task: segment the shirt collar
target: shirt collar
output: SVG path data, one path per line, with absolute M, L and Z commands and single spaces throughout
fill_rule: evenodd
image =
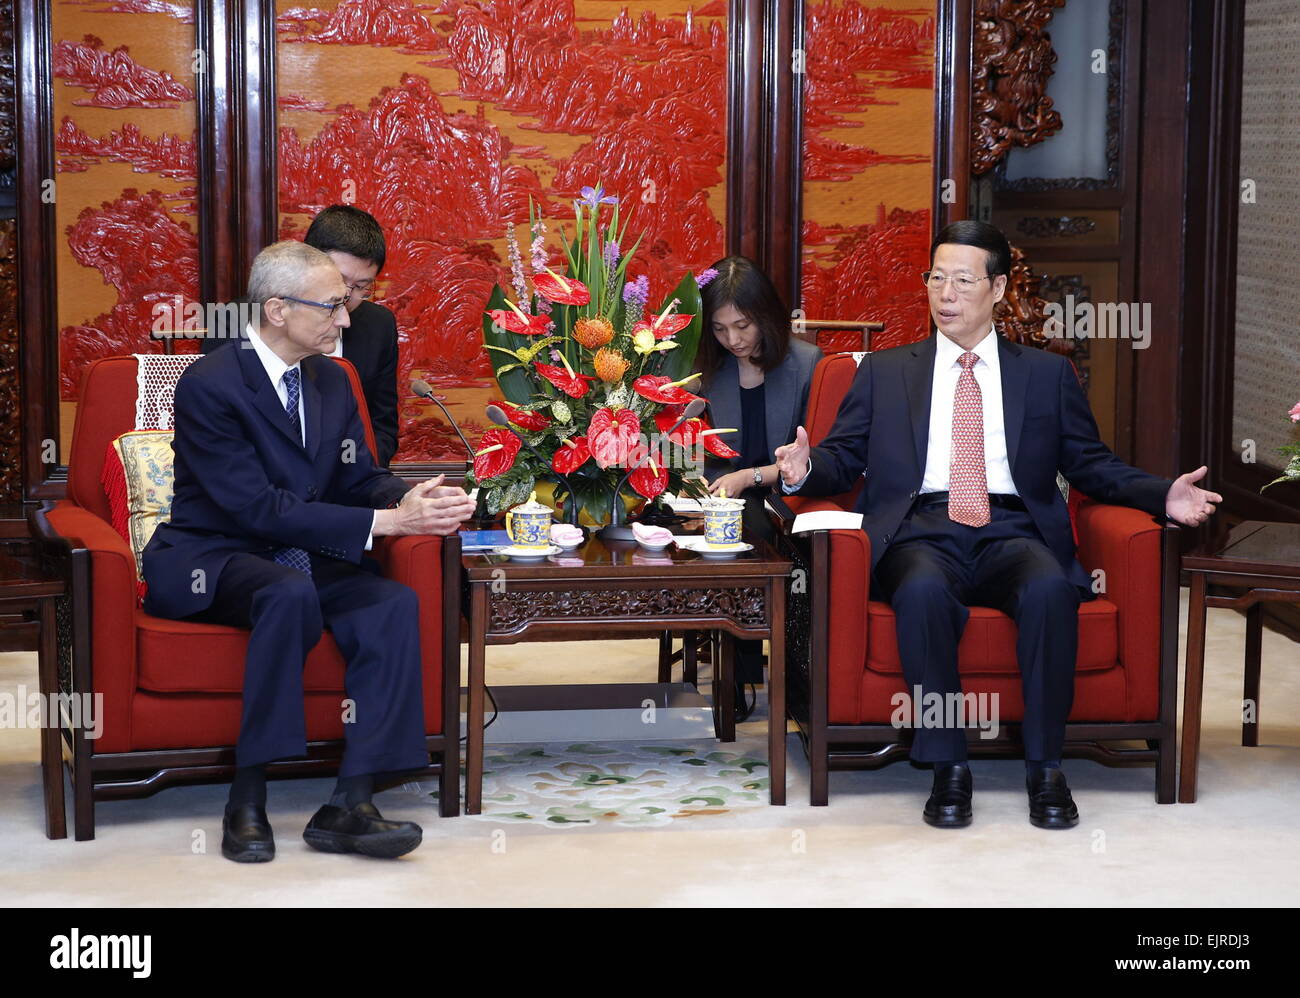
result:
M 967 351 L 941 332 L 936 332 L 937 341 L 936 359 L 940 369 L 958 365 L 959 358 Z M 981 361 L 990 366 L 996 365 L 998 356 L 998 346 L 995 326 L 991 325 L 988 332 L 972 350 Z
M 277 387 L 285 372 L 291 369 L 299 369 L 300 364 L 286 365 L 263 340 L 251 323 L 247 328 L 248 339 L 262 364 L 270 380 L 273 387 Z

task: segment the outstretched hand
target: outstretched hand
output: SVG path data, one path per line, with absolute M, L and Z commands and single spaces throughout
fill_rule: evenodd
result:
M 1194 483 L 1203 479 L 1208 472 L 1207 466 L 1202 466 L 1197 470 L 1183 475 L 1174 481 L 1166 496 L 1166 513 L 1168 517 L 1186 526 L 1198 526 L 1205 522 L 1216 510 L 1215 503 L 1222 503 L 1222 495 L 1199 488 Z
M 807 475 L 810 451 L 810 446 L 806 430 L 802 425 L 797 428 L 796 438 L 794 442 L 776 448 L 775 455 L 780 476 L 787 485 L 793 487 Z

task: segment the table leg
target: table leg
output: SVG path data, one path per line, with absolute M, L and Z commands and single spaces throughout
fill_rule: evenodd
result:
M 61 720 L 58 707 L 57 638 L 54 598 L 40 600 L 40 633 L 38 651 L 38 665 L 41 693 L 46 704 L 53 707 L 47 713 L 41 733 L 41 761 L 46 815 L 47 837 L 51 839 L 61 839 L 67 836 L 61 736 Z
M 1187 635 L 1182 742 L 1178 801 L 1182 803 L 1195 803 L 1202 702 L 1206 623 L 1206 581 L 1203 573 L 1191 572 Z
M 715 729 L 720 742 L 734 742 L 736 737 L 735 718 L 735 638 L 729 631 L 719 631 L 720 652 L 714 664 L 715 686 L 715 701 L 717 705 L 717 721 Z
M 660 634 L 659 643 L 658 674 L 658 683 L 671 683 L 671 670 L 673 635 L 671 631 L 665 631 Z
M 690 631 L 683 633 L 683 682 L 695 686 L 698 690 L 698 654 L 699 632 Z
M 484 751 L 485 665 L 487 609 L 487 586 L 472 583 L 468 678 L 465 794 L 466 814 L 481 814 Z
M 769 599 L 771 623 L 771 636 L 769 642 L 769 665 L 768 678 L 769 700 L 769 755 L 770 801 L 771 805 L 784 805 L 786 801 L 786 718 L 784 661 L 785 641 L 785 591 L 783 578 L 770 582 Z
M 1242 746 L 1258 747 L 1258 725 L 1259 721 L 1262 642 L 1262 603 L 1255 603 L 1246 610 L 1245 668 L 1243 698 Z

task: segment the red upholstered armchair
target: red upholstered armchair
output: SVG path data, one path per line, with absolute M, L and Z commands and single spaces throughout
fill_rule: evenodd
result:
M 73 781 L 75 838 L 93 838 L 95 802 L 147 796 L 175 783 L 222 781 L 233 775 L 234 747 L 240 725 L 242 676 L 248 631 L 223 626 L 172 621 L 150 616 L 138 607 L 134 558 L 130 546 L 113 527 L 101 475 L 107 445 L 119 435 L 134 428 L 137 362 L 132 356 L 98 360 L 85 372 L 68 467 L 67 498 L 42 508 L 33 516 L 37 533 L 70 561 L 70 597 L 59 615 L 59 691 L 102 693 L 102 730 L 95 740 L 82 728 L 62 727 L 60 742 Z M 377 539 L 374 554 L 386 576 L 410 585 L 419 594 L 427 743 L 436 760 L 425 775 L 438 775 L 442 815 L 459 813 L 459 538 L 412 536 Z M 269 775 L 325 775 L 337 769 L 343 737 L 341 700 L 345 665 L 328 631 L 308 657 L 305 672 L 308 757 L 271 764 Z M 352 365 L 342 359 L 359 406 L 372 454 L 375 446 L 360 382 Z M 44 772 L 48 798 L 63 791 L 61 767 L 55 759 Z
M 1174 801 L 1178 580 L 1177 527 L 1159 525 L 1148 513 L 1082 499 L 1075 510 L 1079 560 L 1088 571 L 1105 570 L 1105 593 L 1080 607 L 1075 699 L 1066 734 L 1066 757 L 1084 757 L 1112 765 L 1155 763 L 1157 802 Z M 906 690 L 896 642 L 894 615 L 887 603 L 870 598 L 870 542 L 864 531 L 838 529 L 791 535 L 791 551 L 807 573 L 807 587 L 791 586 L 787 641 L 788 710 L 797 723 L 811 764 L 811 804 L 827 804 L 830 769 L 874 768 L 907 755 L 907 732 L 891 726 L 892 696 Z M 971 755 L 1018 755 L 1023 704 L 1015 649 L 1016 625 L 997 610 L 975 607 L 958 648 L 964 693 L 998 694 L 1002 734 L 996 739 L 971 738 Z M 816 370 L 810 393 L 807 429 L 814 445 L 826 436 L 857 369 L 851 355 L 825 357 Z M 829 499 L 785 498 L 790 510 L 853 509 L 857 491 Z M 1137 741 L 1146 747 L 1126 747 L 1114 743 Z

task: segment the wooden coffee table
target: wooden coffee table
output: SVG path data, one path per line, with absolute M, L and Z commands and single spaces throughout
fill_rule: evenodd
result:
M 1246 610 L 1245 670 L 1243 700 L 1254 704 L 1254 713 L 1243 713 L 1242 746 L 1257 746 L 1262 636 L 1262 606 L 1269 601 L 1300 603 L 1300 524 L 1246 521 L 1218 536 L 1209 548 L 1183 556 L 1182 567 L 1190 577 L 1182 743 L 1178 800 L 1181 804 L 1195 802 L 1201 720 L 1207 607 L 1227 607 Z M 1241 589 L 1240 596 L 1207 596 L 1209 585 Z
M 727 560 L 710 559 L 671 546 L 659 556 L 632 543 L 606 544 L 593 535 L 582 548 L 536 562 L 514 561 L 498 554 L 463 554 L 465 614 L 469 622 L 469 653 L 465 792 L 466 814 L 481 813 L 484 752 L 485 646 L 535 640 L 600 640 L 667 631 L 678 633 L 716 631 L 724 635 L 724 649 L 735 637 L 770 640 L 769 740 L 770 802 L 785 804 L 785 683 L 784 674 L 785 594 L 791 564 L 762 538 L 745 538 L 755 549 Z M 715 682 L 714 717 L 719 736 L 734 738 L 731 683 L 725 673 L 722 682 Z M 695 524 L 674 532 L 692 532 L 703 525 Z

